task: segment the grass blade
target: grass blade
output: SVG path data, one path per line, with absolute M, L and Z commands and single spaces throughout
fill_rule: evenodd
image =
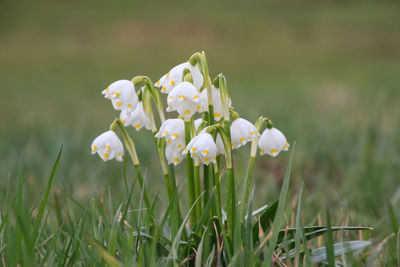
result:
M 281 225 L 284 214 L 284 209 L 286 201 L 290 178 L 291 167 L 292 165 L 294 152 L 296 143 L 294 143 L 290 156 L 288 165 L 286 171 L 281 191 L 279 198 L 279 201 L 276 214 L 273 223 L 273 232 L 270 241 L 266 250 L 266 254 L 264 264 L 264 266 L 268 266 L 271 264 L 272 260 L 273 253 L 278 240 L 279 233 L 279 229 Z
M 62 145 L 61 147 L 56 160 L 52 168 L 51 172 L 45 191 L 44 197 L 41 203 L 36 219 L 34 223 L 33 231 L 33 235 L 36 245 L 38 238 L 37 234 L 38 232 L 39 226 L 41 222 L 50 192 L 51 187 L 55 174 L 57 168 L 59 163 L 62 151 Z
M 301 263 L 300 252 L 301 248 L 300 246 L 302 233 L 301 216 L 301 208 L 302 194 L 304 182 L 302 182 L 299 193 L 297 208 L 296 223 L 295 243 L 296 253 L 296 257 L 297 265 L 300 261 Z
M 326 211 L 326 220 L 327 226 L 326 245 L 326 252 L 327 256 L 328 264 L 330 267 L 334 267 L 335 265 L 334 242 L 333 244 L 333 233 L 331 228 L 330 215 L 329 209 L 327 206 Z

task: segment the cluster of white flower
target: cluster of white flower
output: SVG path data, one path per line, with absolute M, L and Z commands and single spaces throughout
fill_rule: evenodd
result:
M 225 149 L 220 134 L 217 134 L 215 139 L 207 132 L 207 128 L 197 131 L 199 126 L 204 120 L 200 119 L 194 121 L 195 127 L 192 132 L 198 132 L 197 136 L 192 134 L 191 142 L 185 143 L 185 122 L 190 122 L 196 113 L 208 112 L 209 104 L 213 104 L 214 120 L 218 123 L 223 118 L 224 104 L 222 100 L 220 89 L 212 85 L 211 89 L 212 95 L 210 103 L 204 83 L 205 79 L 198 64 L 193 66 L 188 61 L 173 68 L 153 85 L 160 89 L 161 93 L 167 94 L 167 112 L 177 111 L 181 118 L 168 119 L 164 121 L 155 137 L 160 138 L 165 138 L 166 142 L 165 154 L 169 164 L 179 164 L 187 154 L 205 164 L 216 161 L 217 154 L 225 154 Z M 151 121 L 143 106 L 143 102 L 139 98 L 132 81 L 126 80 L 119 80 L 109 85 L 102 93 L 106 98 L 111 100 L 114 109 L 120 111 L 120 121 L 125 127 L 132 126 L 138 131 L 143 128 L 151 129 Z M 247 120 L 242 118 L 233 118 L 230 127 L 230 141 L 233 149 L 237 149 L 259 137 L 258 145 L 262 154 L 268 154 L 275 157 L 283 150 L 288 150 L 289 145 L 284 135 L 277 128 L 268 127 L 261 135 L 255 126 Z M 123 148 L 121 142 L 113 131 L 108 131 L 95 139 L 92 145 L 92 154 L 97 152 L 104 161 L 114 158 L 122 160 Z M 226 103 L 232 110 L 230 98 Z M 189 79 L 185 79 L 189 73 Z

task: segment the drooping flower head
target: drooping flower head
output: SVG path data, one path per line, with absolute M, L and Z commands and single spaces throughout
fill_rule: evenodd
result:
M 247 142 L 251 141 L 258 136 L 259 136 L 257 129 L 253 124 L 246 120 L 242 118 L 237 118 L 237 119 L 233 121 L 230 128 L 231 134 L 231 138 L 232 148 L 235 149 L 245 145 Z
M 216 88 L 217 87 L 212 86 L 212 97 L 214 113 L 214 118 L 217 122 L 218 121 L 223 117 L 223 107 L 221 98 L 220 93 L 220 89 Z M 207 91 L 205 88 L 200 94 L 200 99 L 201 107 L 202 111 L 207 111 L 208 113 L 208 98 Z M 229 98 L 229 106 L 231 106 L 231 101 Z
M 150 124 L 150 120 L 143 108 L 143 102 L 139 101 L 134 111 L 130 112 L 131 111 L 125 110 L 121 111 L 120 115 L 120 119 L 122 123 L 125 127 L 130 126 L 132 126 L 138 131 L 144 127 L 149 130 L 150 128 L 151 130 Z
M 119 110 L 125 110 L 132 111 L 135 109 L 138 102 L 138 97 L 136 93 L 134 85 L 131 81 L 127 80 L 118 80 L 109 85 L 106 89 L 101 92 L 106 98 L 110 99 L 113 105 L 114 109 Z
M 184 122 L 182 119 L 176 118 L 178 119 L 168 119 L 163 122 L 158 133 L 154 137 L 161 138 L 165 137 L 168 144 L 170 144 L 175 141 L 180 141 L 181 143 L 185 143 L 185 129 Z
M 96 153 L 104 160 L 102 161 L 107 161 L 115 158 L 118 161 L 123 161 L 122 157 L 124 152 L 123 144 L 122 143 L 114 131 L 109 130 L 109 131 L 103 133 L 94 139 L 94 140 L 91 146 L 91 151 L 92 155 Z
M 201 107 L 199 99 L 199 94 L 195 87 L 189 82 L 183 82 L 175 87 L 168 95 L 168 99 L 167 101 L 168 105 L 167 112 L 176 111 L 188 121 L 197 111 L 201 112 Z
M 183 160 L 185 156 L 182 153 L 185 147 L 184 140 L 183 141 L 179 139 L 174 142 L 167 144 L 165 151 L 166 159 L 167 157 L 168 164 L 172 164 L 177 165 Z
M 190 154 L 193 159 L 197 159 L 204 164 L 208 165 L 211 162 L 216 163 L 216 156 L 218 152 L 218 150 L 217 146 L 212 137 L 209 133 L 203 132 L 201 133 L 200 133 L 191 140 L 186 147 L 183 152 L 183 156 L 190 152 Z
M 286 138 L 282 132 L 275 128 L 270 128 L 272 129 L 267 128 L 262 134 L 260 138 L 258 143 L 260 150 L 260 154 L 262 155 L 267 154 L 273 157 L 277 156 L 282 150 L 287 151 L 289 147 L 289 143 L 288 143 Z
M 171 69 L 168 73 L 161 77 L 160 80 L 155 83 L 155 87 L 161 88 L 161 92 L 167 94 L 176 86 L 183 82 L 183 73 L 185 69 L 189 70 L 192 76 L 194 86 L 198 91 L 202 87 L 204 79 L 199 69 L 198 65 L 193 66 L 188 62 L 180 64 Z

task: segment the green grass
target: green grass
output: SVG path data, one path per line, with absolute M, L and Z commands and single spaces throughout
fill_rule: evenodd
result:
M 301 206 L 303 227 L 318 224 L 318 215 L 325 219 L 325 207 L 329 206 L 331 225 L 364 225 L 375 229 L 362 239 L 373 241 L 366 249 L 364 262 L 394 265 L 398 262 L 399 189 L 400 129 L 399 113 L 400 97 L 400 63 L 399 4 L 391 1 L 341 2 L 274 2 L 268 3 L 234 1 L 228 5 L 207 1 L 195 4 L 174 2 L 122 2 L 97 4 L 93 2 L 20 2 L 6 1 L 1 9 L 0 32 L 0 86 L 3 98 L 0 108 L 0 185 L 1 239 L 0 248 L 12 267 L 13 260 L 34 258 L 53 264 L 90 264 L 84 260 L 111 265 L 117 251 L 133 261 L 142 261 L 147 252 L 141 252 L 135 236 L 118 223 L 118 210 L 126 209 L 130 188 L 124 185 L 122 165 L 114 162 L 105 164 L 90 154 L 90 144 L 94 137 L 105 130 L 116 114 L 99 93 L 112 81 L 144 73 L 155 80 L 171 67 L 183 61 L 195 51 L 206 50 L 212 75 L 224 72 L 235 108 L 244 117 L 254 122 L 260 114 L 268 116 L 284 131 L 291 143 L 297 142 L 287 203 L 284 208 L 286 218 L 282 224 L 296 228 L 295 207 L 300 186 L 305 181 Z M 252 210 L 278 199 L 289 155 L 284 154 L 277 158 L 257 158 L 255 166 L 255 190 L 252 202 Z M 131 131 L 144 166 L 153 166 L 142 169 L 153 197 L 159 192 L 155 214 L 162 214 L 167 208 L 167 193 L 163 188 L 162 176 L 156 153 L 150 133 Z M 146 224 L 147 218 L 138 215 L 140 189 L 135 183 L 126 219 L 134 230 Z M 242 199 L 249 147 L 235 152 L 238 199 Z M 51 167 L 62 144 L 63 151 L 47 202 L 42 202 Z M 357 238 L 346 232 L 334 233 L 335 243 Z M 177 168 L 177 179 L 185 193 L 184 165 Z M 135 176 L 133 167 L 128 166 L 127 173 L 130 187 Z M 40 216 L 47 221 L 38 226 L 34 223 Z M 46 208 L 39 217 L 40 203 L 46 203 Z M 202 261 L 206 262 L 208 256 L 203 253 Z M 139 253 L 133 254 L 132 245 Z M 205 246 L 202 251 L 213 251 Z M 41 237 L 35 241 L 35 233 Z

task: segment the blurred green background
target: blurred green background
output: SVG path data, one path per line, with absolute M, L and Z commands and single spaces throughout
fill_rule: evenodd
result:
M 379 240 L 389 235 L 388 202 L 399 208 L 400 182 L 400 3 L 396 1 L 287 1 L 283 2 L 231 1 L 227 2 L 111 1 L 5 1 L 0 3 L 0 86 L 2 100 L 0 106 L 0 187 L 2 193 L 13 185 L 18 175 L 25 177 L 29 186 L 26 193 L 35 196 L 42 189 L 58 150 L 62 144 L 64 150 L 55 186 L 84 201 L 99 194 L 99 190 L 118 192 L 122 187 L 122 166 L 115 162 L 102 163 L 99 158 L 90 156 L 90 145 L 94 137 L 108 129 L 109 124 L 117 114 L 99 92 L 112 82 L 142 74 L 148 75 L 155 81 L 172 67 L 184 61 L 195 51 L 206 51 L 212 77 L 221 72 L 226 75 L 234 107 L 243 117 L 254 122 L 260 114 L 266 115 L 286 134 L 290 143 L 297 142 L 291 191 L 294 199 L 301 182 L 306 181 L 304 209 L 308 215 L 306 223 L 314 222 L 318 214 L 327 204 L 336 212 L 335 223 L 348 222 L 376 227 L 373 237 Z M 271 202 L 278 194 L 289 153 L 284 153 L 275 159 L 264 157 L 257 160 L 256 206 Z M 149 185 L 163 194 L 161 173 L 150 133 L 132 131 L 141 159 L 145 163 Z M 237 178 L 241 182 L 247 167 L 246 156 L 249 152 L 249 146 L 236 152 Z

